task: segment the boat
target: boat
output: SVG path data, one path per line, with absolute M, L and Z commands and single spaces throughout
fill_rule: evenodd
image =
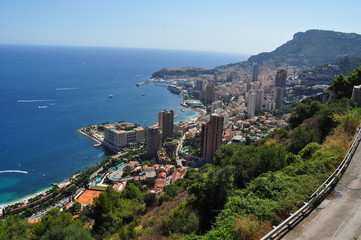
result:
M 38 106 L 38 108 L 43 109 L 49 107 L 47 106 Z
M 142 93 L 141 96 L 145 96 L 146 94 L 147 93 Z
M 112 98 L 113 96 L 114 95 L 110 94 L 109 93 L 108 98 Z

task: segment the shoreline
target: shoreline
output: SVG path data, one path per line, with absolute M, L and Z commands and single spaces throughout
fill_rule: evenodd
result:
M 21 206 L 18 207 L 20 208 L 28 204 L 28 200 L 42 194 L 44 194 L 53 187 L 47 187 L 35 193 L 24 197 L 20 199 L 5 203 L 0 204 L 0 210 L 1 210 L 9 206 L 19 203 L 25 203 Z M 57 184 L 59 187 L 60 188 L 66 185 L 69 180 L 70 179 L 77 175 L 77 174 L 74 175 L 69 177 L 64 180 L 58 184 Z M 2 214 L 2 212 L 0 212 L 0 217 Z M 44 198 L 46 196 L 45 194 Z

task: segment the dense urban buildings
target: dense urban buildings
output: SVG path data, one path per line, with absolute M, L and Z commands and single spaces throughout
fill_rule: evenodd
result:
M 210 116 L 210 120 L 206 123 L 202 125 L 201 140 L 201 151 L 204 161 L 209 162 L 213 162 L 214 156 L 215 156 L 215 152 L 221 144 L 222 140 L 223 128 L 223 123 L 224 119 L 223 116 L 217 114 L 213 114 Z
M 148 157 L 152 158 L 156 158 L 157 156 L 157 152 L 161 146 L 162 142 L 162 132 L 160 128 L 155 126 L 147 128 L 147 153 Z
M 158 113 L 158 126 L 162 131 L 162 138 L 165 139 L 172 136 L 173 135 L 174 127 L 174 112 L 171 110 L 165 110 Z

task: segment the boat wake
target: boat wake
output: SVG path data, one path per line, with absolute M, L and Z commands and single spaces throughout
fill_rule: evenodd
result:
M 19 173 L 28 174 L 28 172 L 27 171 L 15 170 L 2 170 L 1 172 L 0 170 L 0 174 L 3 173 Z
M 80 89 L 78 88 L 56 88 L 56 91 L 60 91 L 73 90 Z
M 40 102 L 48 102 L 55 101 L 55 99 L 47 99 L 43 100 L 17 100 L 18 103 L 25 103 Z

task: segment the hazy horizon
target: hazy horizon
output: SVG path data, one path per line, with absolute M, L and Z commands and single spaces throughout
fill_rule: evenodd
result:
M 169 2 L 158 0 L 150 1 L 140 0 L 136 2 L 132 1 L 121 1 L 109 0 L 105 5 L 93 0 L 89 1 L 82 0 L 76 1 L 65 0 L 60 2 L 44 0 L 33 0 L 25 1 L 0 2 L 0 44 L 75 46 L 115 47 L 132 48 L 162 49 L 234 53 L 249 55 L 272 51 L 282 44 L 291 39 L 296 32 L 303 32 L 311 29 L 330 30 L 349 33 L 361 33 L 361 28 L 358 24 L 361 19 L 358 10 L 361 6 L 361 2 L 354 0 L 350 0 L 342 4 L 338 1 L 287 1 L 283 0 L 269 1 L 264 0 L 252 1 L 242 1 L 230 0 L 221 2 L 200 0 L 195 2 L 187 0 L 180 2 L 175 1 Z

